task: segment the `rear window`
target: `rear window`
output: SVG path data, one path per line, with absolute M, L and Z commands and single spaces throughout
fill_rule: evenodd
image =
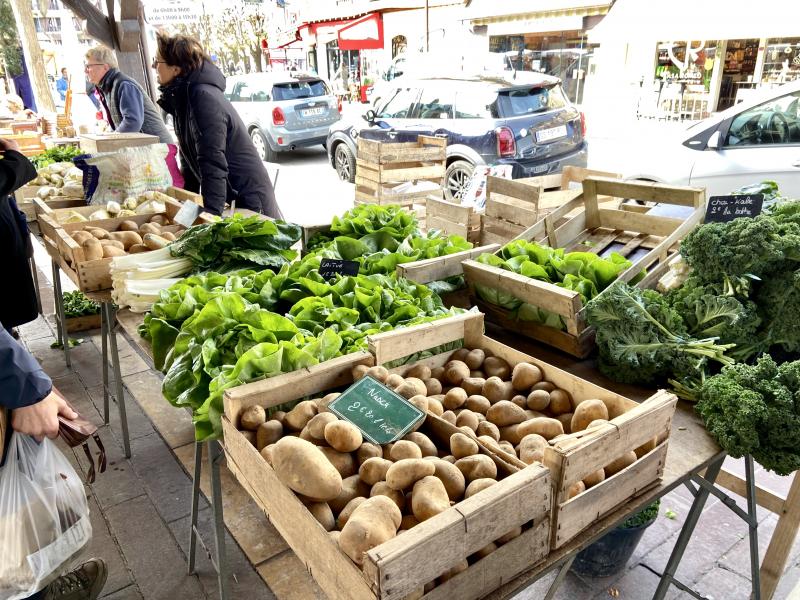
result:
M 534 87 L 501 91 L 498 96 L 498 105 L 501 115 L 505 117 L 523 116 L 563 108 L 568 104 L 560 85 L 545 87 Z
M 292 100 L 323 96 L 330 94 L 328 87 L 322 80 L 308 80 L 306 81 L 290 82 L 275 84 L 273 88 L 273 96 L 275 101 L 286 100 Z

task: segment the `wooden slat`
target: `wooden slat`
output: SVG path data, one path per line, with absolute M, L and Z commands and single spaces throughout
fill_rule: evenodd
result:
M 592 181 L 597 194 L 652 202 L 671 204 L 696 208 L 704 208 L 705 198 L 705 192 L 702 188 L 667 185 L 651 182 L 635 181 L 622 181 L 614 179 L 601 177 L 589 177 L 584 182 L 584 190 L 587 181 Z
M 582 167 L 573 166 L 569 165 L 564 167 L 561 177 L 560 185 L 562 190 L 568 190 L 570 183 L 582 183 L 588 177 L 602 177 L 614 179 L 621 179 L 622 175 L 617 173 L 595 170 Z
M 498 177 L 487 176 L 486 190 L 487 198 L 493 193 L 501 194 L 506 196 L 513 197 L 529 202 L 536 209 L 538 205 L 538 200 L 543 191 L 541 186 L 529 183 L 520 183 L 516 181 Z
M 461 266 L 462 260 L 473 259 L 484 253 L 493 253 L 499 249 L 499 245 L 492 244 L 463 251 L 441 257 L 400 264 L 397 267 L 397 275 L 419 283 L 428 283 L 463 274 L 463 270 Z
M 485 211 L 486 216 L 502 219 L 528 228 L 539 220 L 539 213 L 536 205 L 527 201 L 499 194 L 492 194 L 487 196 Z
M 771 540 L 764 557 L 761 567 L 761 596 L 766 600 L 772 598 L 785 569 L 800 526 L 800 473 L 796 471 L 784 504 L 784 510 L 781 512 Z M 800 587 L 796 587 L 790 595 L 791 600 L 800 594 Z
M 641 234 L 634 237 L 624 245 L 621 249 L 617 251 L 620 255 L 624 257 L 628 257 L 632 252 L 641 246 L 647 236 L 643 234 Z
M 601 209 L 599 211 L 600 226 L 613 229 L 632 231 L 660 236 L 667 236 L 674 232 L 684 221 L 679 219 L 612 209 Z
M 775 514 L 779 515 L 783 514 L 785 507 L 785 499 L 780 497 L 778 494 L 756 485 L 756 501 L 759 506 L 766 509 Z M 715 485 L 726 489 L 744 498 L 747 498 L 747 489 L 746 482 L 737 475 L 723 469 L 719 473 L 715 481 Z
M 437 216 L 458 224 L 469 225 L 471 221 L 471 217 L 474 211 L 473 207 L 456 204 L 442 200 L 432 200 L 427 203 L 427 217 Z
M 483 229 L 491 233 L 504 239 L 504 243 L 521 236 L 526 231 L 526 227 L 522 225 L 509 222 L 503 219 L 499 219 L 495 217 L 483 215 Z
M 599 254 L 615 241 L 622 232 L 618 230 L 607 231 L 605 230 L 595 230 L 593 233 L 584 239 L 577 239 L 565 249 L 569 251 L 587 251 L 595 254 Z
M 101 316 L 99 313 L 94 315 L 87 315 L 75 317 L 67 317 L 65 322 L 66 324 L 66 329 L 68 333 L 84 331 L 100 328 L 101 324 Z
M 432 215 L 428 212 L 425 217 L 426 221 L 426 228 L 428 231 L 435 230 L 439 230 L 448 235 L 457 235 L 462 237 L 465 239 L 469 239 L 471 231 L 469 227 L 466 225 L 450 221 L 436 215 Z

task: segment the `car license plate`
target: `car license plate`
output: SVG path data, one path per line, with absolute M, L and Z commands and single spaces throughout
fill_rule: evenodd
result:
M 545 142 L 567 136 L 567 129 L 565 125 L 556 127 L 540 130 L 536 132 L 536 138 L 537 142 Z
M 325 111 L 325 107 L 319 107 L 315 108 L 303 109 L 301 113 L 303 117 L 308 117 L 322 115 Z

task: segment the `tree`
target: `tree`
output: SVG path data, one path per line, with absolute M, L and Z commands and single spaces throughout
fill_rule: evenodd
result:
M 25 58 L 39 112 L 55 112 L 55 106 L 49 84 L 47 80 L 42 51 L 34 26 L 34 20 L 30 0 L 11 0 L 11 6 L 17 26 L 17 30 L 25 52 Z
M 4 74 L 10 77 L 15 77 L 19 75 L 23 72 L 22 63 L 23 59 L 20 46 L 20 42 L 13 12 L 9 0 L 0 0 L 0 68 Z

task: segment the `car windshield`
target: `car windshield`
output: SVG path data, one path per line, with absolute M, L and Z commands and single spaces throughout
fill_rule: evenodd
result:
M 275 84 L 273 88 L 274 100 L 291 100 L 323 96 L 329 94 L 327 86 L 322 80 L 307 80 L 306 81 L 288 82 Z
M 517 88 L 500 92 L 498 98 L 500 113 L 505 117 L 521 116 L 563 108 L 567 103 L 560 85 L 553 85 L 544 87 Z

